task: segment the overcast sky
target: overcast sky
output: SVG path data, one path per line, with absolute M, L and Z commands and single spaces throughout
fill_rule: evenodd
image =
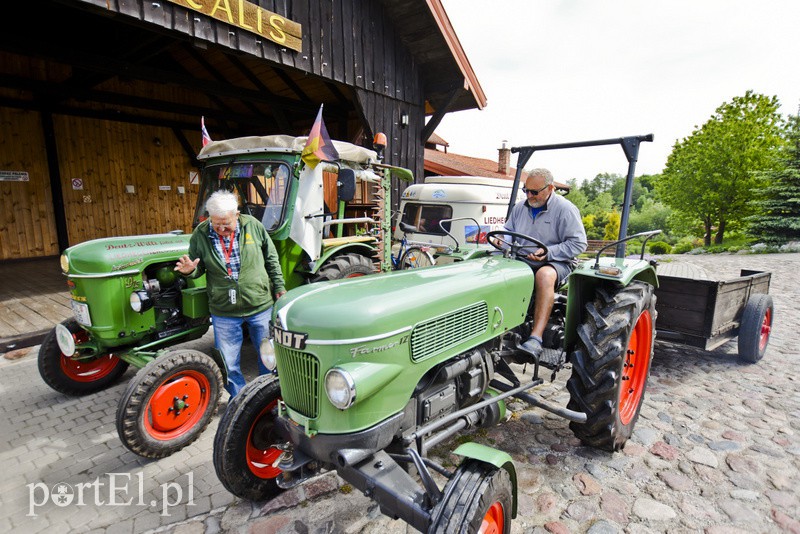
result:
M 676 140 L 689 136 L 696 127 L 706 122 L 718 106 L 750 90 L 780 98 L 782 114 L 796 114 L 800 103 L 800 31 L 800 0 L 481 0 L 441 0 L 489 102 L 487 108 L 447 114 L 435 132 L 449 142 L 451 152 L 494 160 L 503 139 L 516 146 L 599 139 L 654 133 L 655 143 L 642 143 L 636 175 L 661 172 Z M 627 163 L 621 148 L 613 146 L 536 153 L 526 167 L 550 167 L 558 181 L 590 179 L 600 172 L 626 173 Z

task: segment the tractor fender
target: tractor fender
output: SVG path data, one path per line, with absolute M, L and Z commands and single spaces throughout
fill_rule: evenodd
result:
M 512 518 L 515 518 L 517 514 L 518 492 L 516 470 L 512 458 L 508 453 L 480 444 L 472 442 L 468 442 L 461 445 L 453 451 L 453 454 L 479 461 L 484 462 L 507 471 L 511 480 L 512 486 Z
M 348 243 L 330 248 L 325 250 L 316 261 L 314 267 L 310 272 L 315 275 L 325 263 L 329 259 L 334 256 L 344 253 L 356 253 L 370 258 L 374 252 L 374 247 L 367 243 Z
M 582 315 L 586 304 L 594 299 L 596 288 L 604 284 L 617 284 L 626 287 L 635 280 L 646 282 L 658 289 L 658 279 L 655 268 L 650 262 L 643 260 L 626 260 L 620 264 L 615 258 L 601 258 L 600 266 L 619 266 L 621 271 L 617 276 L 602 274 L 593 268 L 594 260 L 588 260 L 581 263 L 570 275 L 568 279 L 567 308 L 565 327 L 565 345 L 570 352 L 577 339 L 576 327 L 584 321 Z

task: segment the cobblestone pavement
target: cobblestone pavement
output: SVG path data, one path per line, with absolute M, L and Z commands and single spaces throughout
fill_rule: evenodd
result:
M 511 533 L 705 532 L 709 534 L 747 532 L 800 532 L 800 374 L 797 363 L 799 351 L 791 332 L 800 325 L 800 290 L 793 275 L 800 271 L 800 254 L 676 256 L 675 262 L 688 262 L 717 280 L 737 277 L 739 268 L 773 271 L 770 291 L 776 306 L 774 328 L 766 357 L 755 366 L 737 363 L 735 342 L 711 352 L 661 342 L 657 343 L 645 402 L 634 435 L 622 453 L 610 454 L 580 446 L 570 432 L 567 421 L 516 401 L 511 404 L 512 416 L 508 422 L 474 435 L 472 439 L 506 450 L 514 457 L 519 477 L 519 513 Z M 216 479 L 211 461 L 211 447 L 218 416 L 197 442 L 168 458 L 154 461 L 140 459 L 123 448 L 115 432 L 115 409 L 132 371 L 114 388 L 81 398 L 69 398 L 49 390 L 37 375 L 36 349 L 20 360 L 0 362 L 0 386 L 3 408 L 0 418 L 0 456 L 4 475 L 0 480 L 0 532 L 65 531 L 203 533 L 391 533 L 414 532 L 403 523 L 383 517 L 373 503 L 331 473 L 285 493 L 268 503 L 251 503 L 230 496 Z M 567 405 L 564 373 L 538 391 L 556 405 Z M 193 343 L 196 349 L 208 350 L 209 335 Z M 69 504 L 56 503 L 59 497 L 74 497 Z M 82 504 L 76 488 L 83 483 Z

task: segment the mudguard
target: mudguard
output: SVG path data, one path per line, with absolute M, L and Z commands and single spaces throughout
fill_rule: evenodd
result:
M 498 468 L 504 469 L 508 472 L 512 485 L 512 495 L 513 499 L 512 510 L 512 518 L 515 518 L 517 514 L 518 491 L 516 470 L 512 458 L 508 453 L 480 444 L 472 442 L 468 442 L 461 445 L 453 451 L 453 454 L 491 464 Z

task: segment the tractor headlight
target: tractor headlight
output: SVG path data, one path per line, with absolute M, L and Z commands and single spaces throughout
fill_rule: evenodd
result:
M 261 342 L 259 351 L 261 360 L 264 366 L 270 371 L 274 371 L 276 367 L 276 359 L 273 340 L 269 338 L 264 338 Z
M 69 260 L 65 253 L 60 256 L 60 265 L 61 269 L 64 274 L 68 274 L 69 270 Z
M 338 409 L 343 410 L 352 406 L 356 398 L 356 393 L 355 382 L 351 374 L 344 370 L 339 368 L 332 368 L 326 373 L 325 380 L 325 385 L 326 393 L 331 403 Z
M 148 292 L 143 290 L 135 291 L 130 295 L 130 304 L 132 309 L 136 312 L 141 313 L 148 310 L 152 307 L 154 303 Z
M 62 324 L 58 324 L 55 328 L 56 341 L 62 354 L 67 357 L 72 356 L 75 352 L 75 340 L 72 334 L 67 327 Z

